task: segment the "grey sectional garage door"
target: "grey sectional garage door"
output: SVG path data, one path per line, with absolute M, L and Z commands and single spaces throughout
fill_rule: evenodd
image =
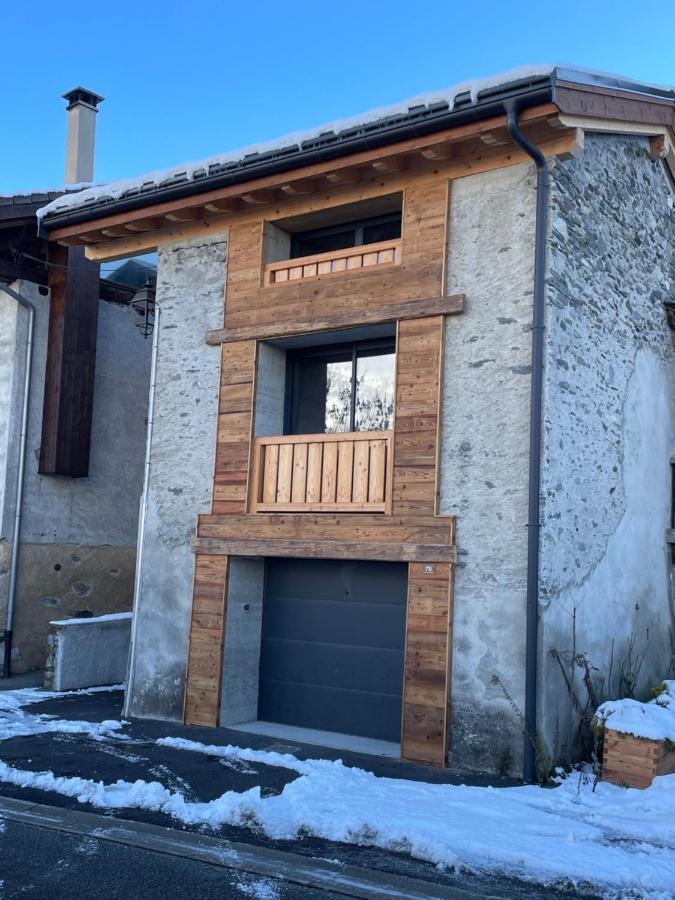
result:
M 401 708 L 407 579 L 407 565 L 398 563 L 312 560 L 268 559 L 263 612 L 258 719 L 298 726 L 394 741 L 400 741 Z

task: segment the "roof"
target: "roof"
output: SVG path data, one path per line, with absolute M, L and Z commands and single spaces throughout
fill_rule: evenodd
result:
M 34 217 L 39 209 L 61 197 L 71 191 L 75 192 L 93 186 L 87 182 L 82 184 L 66 185 L 58 187 L 38 189 L 30 191 L 17 193 L 0 193 L 0 222 Z
M 518 68 L 492 76 L 463 82 L 448 89 L 424 94 L 353 117 L 197 161 L 85 189 L 78 193 L 58 198 L 37 212 L 46 230 L 89 220 L 98 216 L 134 209 L 271 174 L 278 174 L 319 160 L 324 161 L 397 141 L 503 113 L 505 103 L 511 102 L 521 109 L 554 100 L 556 86 L 562 82 L 572 82 L 610 91 L 615 90 L 675 104 L 675 89 L 630 81 L 615 75 L 554 65 L 538 65 Z

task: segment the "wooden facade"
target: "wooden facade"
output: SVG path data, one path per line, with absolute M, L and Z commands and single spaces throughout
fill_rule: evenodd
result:
M 221 346 L 220 392 L 211 513 L 198 516 L 194 589 L 184 714 L 187 724 L 218 725 L 229 568 L 232 556 L 397 561 L 409 564 L 401 737 L 402 757 L 444 766 L 448 747 L 454 568 L 456 564 L 455 519 L 438 513 L 441 402 L 444 334 L 465 305 L 462 295 L 445 295 L 448 214 L 452 179 L 530 160 L 509 140 L 504 116 L 302 167 L 297 170 L 101 218 L 82 228 L 62 228 L 52 236 L 66 243 L 85 243 L 91 259 L 113 258 L 205 234 L 228 231 L 228 255 L 225 309 L 222 326 L 205 334 L 208 343 Z M 307 336 L 386 323 L 396 331 L 395 404 L 393 430 L 376 434 L 255 436 L 259 342 Z M 397 195 L 402 197 L 401 239 L 303 258 L 271 261 L 265 245 L 268 225 Z M 561 125 L 554 104 L 524 111 L 520 125 L 547 156 L 575 154 L 581 133 Z
M 447 750 L 453 568 L 455 562 L 454 519 L 437 515 L 440 402 L 445 314 L 461 312 L 461 298 L 444 298 L 449 180 L 436 177 L 404 189 L 401 239 L 392 258 L 305 277 L 300 267 L 296 278 L 271 282 L 269 265 L 265 265 L 263 219 L 231 227 L 223 331 L 216 336 L 222 341 L 220 393 L 212 514 L 200 516 L 195 547 L 197 563 L 185 710 L 186 723 L 218 724 L 223 643 L 221 635 L 227 609 L 221 593 L 230 556 L 290 556 L 333 559 L 384 559 L 409 562 L 409 598 L 402 731 L 402 756 L 443 766 Z M 338 309 L 344 327 L 392 321 L 396 332 L 396 374 L 394 425 L 392 432 L 255 437 L 257 334 L 266 339 L 307 332 L 306 322 L 329 322 Z M 360 249 L 360 262 L 368 260 L 368 245 Z M 208 632 L 203 619 L 205 603 L 209 609 Z

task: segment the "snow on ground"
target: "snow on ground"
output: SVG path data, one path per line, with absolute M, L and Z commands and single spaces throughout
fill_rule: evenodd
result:
M 229 791 L 209 802 L 188 801 L 182 791 L 142 780 L 107 783 L 84 778 L 59 776 L 49 771 L 29 772 L 0 762 L 0 780 L 24 787 L 56 792 L 103 809 L 134 808 L 164 812 L 184 824 L 217 828 L 227 824 L 259 828 L 272 839 L 282 840 L 311 835 L 330 840 L 400 851 L 440 866 L 511 875 L 552 886 L 572 884 L 613 897 L 669 898 L 675 896 L 675 776 L 659 777 L 647 790 L 626 789 L 605 783 L 594 785 L 592 777 L 578 773 L 561 781 L 558 787 L 483 788 L 445 785 L 386 778 L 330 760 L 300 760 L 291 755 L 227 746 L 208 745 L 179 738 L 160 738 L 156 744 L 221 759 L 281 767 L 299 774 L 279 795 L 262 797 L 259 786 L 240 793 Z M 53 695 L 30 690 L 0 693 L 0 739 L 47 730 L 71 731 L 79 735 L 120 739 L 123 722 L 92 723 L 64 721 L 23 712 L 22 707 Z
M 123 689 L 124 685 L 83 689 L 65 693 L 45 691 L 35 688 L 18 689 L 13 691 L 0 691 L 0 742 L 15 737 L 28 736 L 32 734 L 59 733 L 79 734 L 97 740 L 103 740 L 113 735 L 118 739 L 124 739 L 124 735 L 118 734 L 125 723 L 114 720 L 108 720 L 98 723 L 64 720 L 54 716 L 37 715 L 23 712 L 22 707 L 50 699 L 61 698 L 65 696 L 78 696 L 102 692 L 109 692 Z
M 663 740 L 675 741 L 675 679 L 663 683 L 661 692 L 651 702 L 643 703 L 630 699 L 606 702 L 599 707 L 595 716 L 596 722 L 616 731 L 658 741 Z

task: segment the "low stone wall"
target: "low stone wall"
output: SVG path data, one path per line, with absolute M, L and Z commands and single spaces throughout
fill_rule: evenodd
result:
M 50 622 L 49 651 L 45 676 L 45 688 L 60 691 L 121 683 L 125 682 L 131 629 L 132 612 L 124 612 L 97 617 L 60 620 Z

